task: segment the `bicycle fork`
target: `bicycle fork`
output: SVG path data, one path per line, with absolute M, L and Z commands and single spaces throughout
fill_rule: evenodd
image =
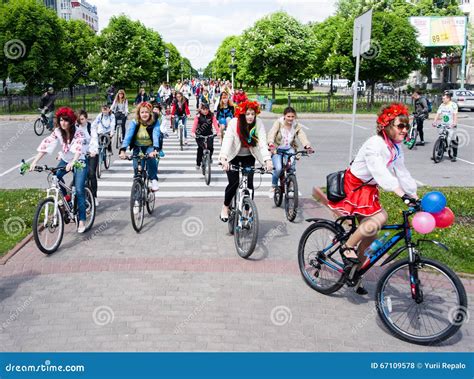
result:
M 46 197 L 48 198 L 50 197 L 54 199 L 53 220 L 53 225 L 56 225 L 58 220 L 57 219 L 57 214 L 59 205 L 58 202 L 59 192 L 58 188 L 48 188 Z M 45 213 L 45 218 L 43 222 L 43 226 L 46 228 L 48 222 L 49 216 L 49 206 L 46 206 Z
M 418 275 L 417 265 L 416 258 L 417 256 L 415 251 L 415 247 L 411 244 L 408 248 L 409 256 L 409 265 L 410 287 L 411 291 L 412 299 L 414 299 L 417 304 L 423 303 L 423 293 L 421 289 L 420 282 Z

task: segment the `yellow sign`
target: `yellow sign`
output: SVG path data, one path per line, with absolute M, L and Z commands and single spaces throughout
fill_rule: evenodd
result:
M 461 16 L 459 17 L 410 17 L 410 23 L 419 32 L 418 40 L 422 45 L 427 47 L 448 46 L 464 46 L 466 38 L 466 17 Z

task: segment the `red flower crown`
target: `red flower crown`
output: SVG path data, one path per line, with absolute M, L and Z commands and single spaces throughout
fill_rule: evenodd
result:
M 244 101 L 238 105 L 236 110 L 235 111 L 234 117 L 238 118 L 241 114 L 245 114 L 248 109 L 253 109 L 256 113 L 257 115 L 261 113 L 260 104 L 256 101 Z
M 67 119 L 71 124 L 75 124 L 77 119 L 77 118 L 73 110 L 74 109 L 72 109 L 68 107 L 62 107 L 60 108 L 59 108 L 55 115 L 58 120 L 58 124 L 59 123 L 59 119 L 62 118 Z
M 395 103 L 390 106 L 382 111 L 377 120 L 377 123 L 382 126 L 385 127 L 394 119 L 398 116 L 403 115 L 408 116 L 409 114 L 408 108 L 404 105 L 400 103 Z

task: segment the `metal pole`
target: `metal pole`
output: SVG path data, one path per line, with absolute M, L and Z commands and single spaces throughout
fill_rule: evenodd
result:
M 233 65 L 232 70 L 232 90 L 234 90 L 234 58 L 232 55 L 232 67 Z
M 360 57 L 360 48 L 362 33 L 362 27 L 357 27 L 356 52 L 356 64 L 355 77 L 353 93 L 353 109 L 352 114 L 351 137 L 350 141 L 349 160 L 349 164 L 352 160 L 353 149 L 354 139 L 354 135 L 356 119 L 357 101 L 358 83 L 359 79 Z
M 467 17 L 465 17 L 465 37 L 464 46 L 462 52 L 461 74 L 461 88 L 459 89 L 464 89 L 465 75 L 466 61 L 467 41 Z
M 167 57 L 166 61 L 167 65 L 167 81 L 169 84 L 169 60 Z

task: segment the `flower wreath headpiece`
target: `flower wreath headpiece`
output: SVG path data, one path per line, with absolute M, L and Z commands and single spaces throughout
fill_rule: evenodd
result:
M 234 117 L 238 117 L 243 114 L 245 114 L 248 109 L 253 109 L 256 113 L 257 115 L 261 113 L 260 104 L 256 101 L 244 101 L 237 106 Z
M 388 126 L 390 122 L 398 116 L 403 115 L 408 116 L 409 114 L 408 108 L 404 105 L 400 103 L 396 103 L 394 104 L 393 104 L 389 107 L 383 110 L 382 114 L 380 114 L 377 120 L 377 122 L 380 126 L 384 127 Z

